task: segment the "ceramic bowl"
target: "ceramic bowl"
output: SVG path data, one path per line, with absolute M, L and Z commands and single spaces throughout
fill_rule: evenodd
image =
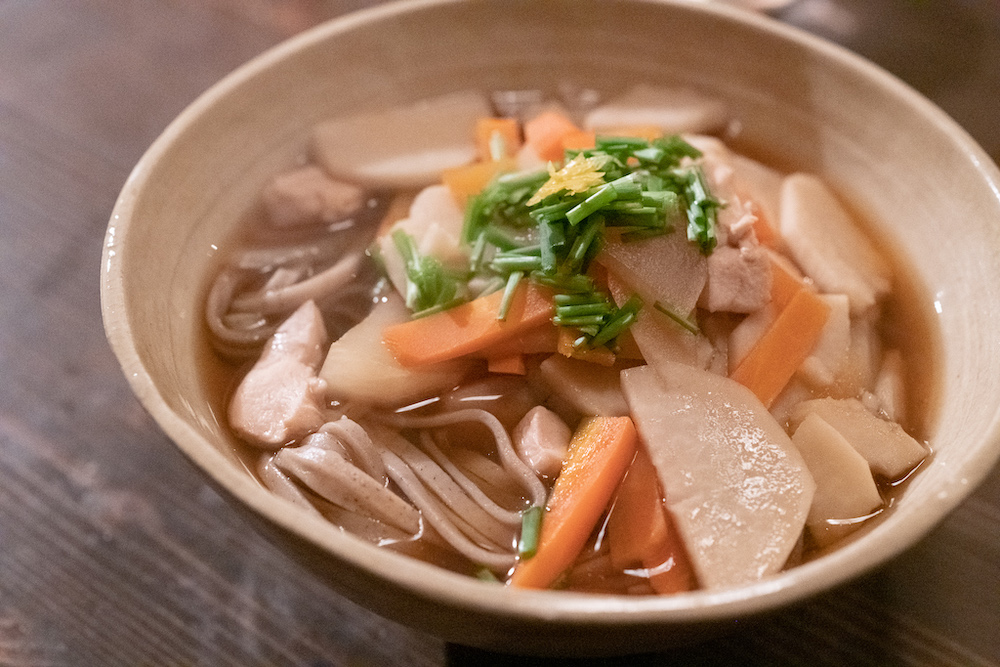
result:
M 653 0 L 510 0 L 503 2 L 418 0 L 348 15 L 298 36 L 244 65 L 205 93 L 178 117 L 140 160 L 121 193 L 108 228 L 101 280 L 104 319 L 108 338 L 138 398 L 172 440 L 256 525 L 343 594 L 384 616 L 456 642 L 522 652 L 583 654 L 646 650 L 673 644 L 824 591 L 883 563 L 915 543 L 973 490 L 1000 456 L 1000 311 L 1000 290 L 1000 173 L 987 156 L 949 117 L 891 75 L 835 46 L 760 16 L 724 7 Z M 874 529 L 829 555 L 747 587 L 664 597 L 635 598 L 511 590 L 462 577 L 361 542 L 271 496 L 244 466 L 205 377 L 215 365 L 200 324 L 207 279 L 218 252 L 269 176 L 288 165 L 303 151 L 311 126 L 326 118 L 463 89 L 555 89 L 565 84 L 609 90 L 640 82 L 695 87 L 726 102 L 738 122 L 741 137 L 791 167 L 820 173 L 873 222 L 879 236 L 890 240 L 915 268 L 941 339 L 939 416 L 930 440 L 934 459 L 916 476 L 889 516 Z

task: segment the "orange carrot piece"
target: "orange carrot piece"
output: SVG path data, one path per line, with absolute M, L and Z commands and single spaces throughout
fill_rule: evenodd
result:
M 562 138 L 562 150 L 568 149 L 581 150 L 594 148 L 596 144 L 596 136 L 594 131 L 590 130 L 578 130 L 565 134 Z
M 489 357 L 487 361 L 487 368 L 490 373 L 513 375 L 527 375 L 527 369 L 523 354 L 510 354 L 509 355 Z
M 558 339 L 558 327 L 550 322 L 545 322 L 540 326 L 535 327 L 509 339 L 497 343 L 484 350 L 471 353 L 473 357 L 481 357 L 485 359 L 497 358 L 515 355 L 546 354 L 551 354 L 557 351 Z
M 468 165 L 444 170 L 442 174 L 442 182 L 449 188 L 453 195 L 459 202 L 463 202 L 470 197 L 479 194 L 491 180 L 502 173 L 516 170 L 516 162 L 511 158 L 505 158 L 497 161 L 478 162 Z
M 564 356 L 594 363 L 604 366 L 611 366 L 615 363 L 616 355 L 606 347 L 590 348 L 577 348 L 572 344 L 580 335 L 578 330 L 570 328 L 559 328 L 557 351 Z
M 652 552 L 643 559 L 643 566 L 648 570 L 649 582 L 654 591 L 660 594 L 672 594 L 692 590 L 697 587 L 697 581 L 691 562 L 675 528 L 669 513 L 664 512 L 667 529 L 666 539 L 658 543 Z
M 531 283 L 523 283 L 516 288 L 505 320 L 497 319 L 504 291 L 498 291 L 436 314 L 390 326 L 383 334 L 383 342 L 402 366 L 413 366 L 445 361 L 483 350 L 494 344 L 511 339 L 551 319 L 554 310 L 551 290 Z
M 622 126 L 605 128 L 601 128 L 598 133 L 602 136 L 637 137 L 651 142 L 656 139 L 663 137 L 663 131 L 659 126 L 653 125 L 630 125 L 628 126 Z
M 503 118 L 485 117 L 477 120 L 475 128 L 475 141 L 480 161 L 493 161 L 491 146 L 495 132 L 500 134 L 504 145 L 504 157 L 513 157 L 521 146 L 521 129 L 517 118 Z
M 555 162 L 560 162 L 563 158 L 563 137 L 575 132 L 579 132 L 579 128 L 568 118 L 560 112 L 551 110 L 543 112 L 525 123 L 524 129 L 525 143 L 534 149 L 538 156 L 544 160 Z
M 523 588 L 546 588 L 552 585 L 566 569 L 572 565 L 605 511 L 614 492 L 635 454 L 638 438 L 633 422 L 629 417 L 596 417 L 585 421 L 573 436 L 566 463 L 556 481 L 542 522 L 537 552 L 533 557 L 518 562 L 511 579 L 510 585 Z
M 608 520 L 606 535 L 613 565 L 618 568 L 633 567 L 642 563 L 644 558 L 653 552 L 657 544 L 665 539 L 667 527 L 664 515 L 656 470 L 643 447 L 639 448 L 615 497 L 614 505 Z
M 783 310 L 799 290 L 805 287 L 805 283 L 798 271 L 787 258 L 770 251 L 769 256 L 772 276 L 771 299 L 771 305 L 778 311 Z
M 618 569 L 641 567 L 648 570 L 650 584 L 657 593 L 669 594 L 693 589 L 696 585 L 692 567 L 685 548 L 663 503 L 657 472 L 644 448 L 640 446 L 632 463 L 616 495 L 614 505 L 608 520 L 606 536 L 612 563 Z
M 822 332 L 830 311 L 830 306 L 811 289 L 802 288 L 797 291 L 775 321 L 731 374 L 731 378 L 749 388 L 768 408 L 813 349 Z

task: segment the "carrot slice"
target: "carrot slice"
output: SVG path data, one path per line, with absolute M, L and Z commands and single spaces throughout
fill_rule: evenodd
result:
M 514 375 L 527 375 L 527 369 L 523 354 L 510 354 L 503 356 L 488 357 L 487 364 L 488 371 L 492 373 Z
M 617 493 L 607 526 L 607 541 L 612 564 L 615 568 L 622 569 L 639 566 L 647 570 L 650 584 L 657 593 L 666 594 L 692 590 L 696 585 L 693 569 L 680 536 L 664 506 L 656 470 L 644 448 L 640 446 Z
M 511 578 L 511 585 L 524 588 L 546 588 L 552 585 L 566 569 L 572 565 L 601 517 L 635 453 L 638 439 L 634 425 L 629 417 L 596 417 L 585 421 L 578 429 L 571 442 L 568 458 L 554 486 L 542 523 L 537 552 L 533 557 L 519 562 Z
M 731 374 L 731 378 L 749 388 L 766 407 L 770 406 L 812 350 L 819 338 L 830 312 L 830 306 L 811 289 L 803 288 L 797 291 L 770 327 Z
M 600 128 L 600 134 L 605 136 L 637 137 L 650 142 L 663 136 L 663 131 L 659 126 L 653 125 L 632 125 L 628 126 L 624 126 L 604 128 Z
M 664 514 L 667 525 L 667 538 L 655 545 L 653 550 L 642 559 L 643 567 L 648 570 L 649 583 L 656 593 L 667 595 L 692 590 L 697 587 L 696 579 L 693 568 L 669 514 Z
M 470 197 L 479 194 L 491 180 L 502 173 L 516 170 L 516 162 L 511 158 L 505 158 L 497 161 L 478 162 L 468 165 L 444 170 L 442 174 L 442 181 L 449 189 L 459 202 L 463 202 Z
M 590 130 L 577 130 L 566 134 L 562 138 L 562 146 L 563 150 L 570 149 L 581 150 L 594 148 L 596 144 L 596 135 L 594 131 Z
M 498 291 L 439 313 L 387 327 L 383 335 L 383 342 L 401 365 L 412 366 L 445 361 L 483 350 L 492 345 L 515 337 L 551 318 L 553 311 L 552 293 L 549 289 L 530 283 L 523 283 L 516 288 L 505 319 L 499 321 L 498 316 L 504 291 Z
M 613 565 L 618 568 L 633 567 L 643 562 L 644 558 L 652 553 L 658 543 L 666 539 L 667 526 L 664 515 L 656 470 L 644 448 L 640 446 L 615 497 L 614 506 L 608 519 L 607 538 Z
M 516 118 L 503 118 L 485 117 L 477 120 L 475 128 L 475 141 L 480 161 L 493 161 L 491 146 L 494 135 L 498 133 L 503 140 L 504 150 L 504 157 L 512 157 L 516 154 L 521 144 L 521 134 L 519 122 Z
M 559 329 L 557 351 L 564 356 L 594 363 L 604 366 L 612 366 L 615 362 L 617 355 L 606 347 L 588 348 L 578 348 L 574 346 L 574 341 L 581 335 L 578 330 L 564 327 Z
M 784 309 L 799 290 L 805 287 L 805 283 L 798 271 L 786 258 L 771 251 L 769 255 L 772 275 L 771 304 L 778 311 Z
M 538 156 L 544 160 L 555 162 L 560 162 L 563 158 L 563 138 L 571 133 L 579 132 L 579 128 L 565 115 L 557 111 L 544 111 L 524 124 L 525 143 L 534 149 Z

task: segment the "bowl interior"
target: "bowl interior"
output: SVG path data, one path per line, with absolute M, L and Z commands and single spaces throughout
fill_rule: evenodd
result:
M 339 589 L 380 613 L 461 642 L 502 647 L 509 633 L 533 628 L 524 650 L 545 650 L 572 636 L 578 651 L 610 650 L 668 643 L 683 634 L 683 628 L 769 609 L 824 589 L 890 558 L 927 532 L 985 476 L 1000 454 L 1000 311 L 982 305 L 1000 303 L 1000 172 L 965 133 L 933 106 L 887 74 L 841 50 L 770 21 L 737 11 L 655 1 L 559 0 L 494 3 L 438 0 L 390 6 L 346 17 L 295 38 L 242 67 L 191 105 L 150 148 L 126 183 L 108 228 L 101 295 L 108 337 L 139 399 L 178 446 L 225 490 L 324 571 Z M 915 478 L 890 516 L 874 530 L 834 554 L 744 589 L 643 600 L 498 590 L 364 544 L 271 498 L 243 466 L 206 379 L 215 364 L 203 337 L 201 319 L 207 275 L 267 178 L 302 155 L 311 126 L 321 119 L 474 86 L 483 90 L 585 87 L 611 93 L 639 82 L 692 86 L 726 101 L 741 125 L 741 140 L 789 167 L 820 173 L 873 222 L 879 236 L 896 245 L 915 269 L 941 334 L 941 414 L 931 440 L 935 460 Z

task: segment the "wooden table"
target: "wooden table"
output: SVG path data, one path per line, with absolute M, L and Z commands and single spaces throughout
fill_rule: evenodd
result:
M 520 661 L 452 645 L 384 620 L 332 592 L 260 537 L 208 485 L 135 402 L 104 339 L 98 299 L 99 260 L 105 226 L 118 191 L 138 157 L 175 114 L 218 78 L 254 54 L 324 19 L 373 3 L 360 0 L 1 0 L 0 9 L 0 434 L 0 665 L 371 665 L 506 664 Z M 690 664 L 694 663 L 1000 665 L 1000 476 L 999 472 L 929 537 L 894 562 L 850 585 L 778 614 L 765 623 L 683 651 L 590 664 Z M 778 16 L 838 40 L 891 68 L 938 102 L 968 128 L 995 158 L 1000 156 L 1000 9 L 995 0 L 799 0 Z

